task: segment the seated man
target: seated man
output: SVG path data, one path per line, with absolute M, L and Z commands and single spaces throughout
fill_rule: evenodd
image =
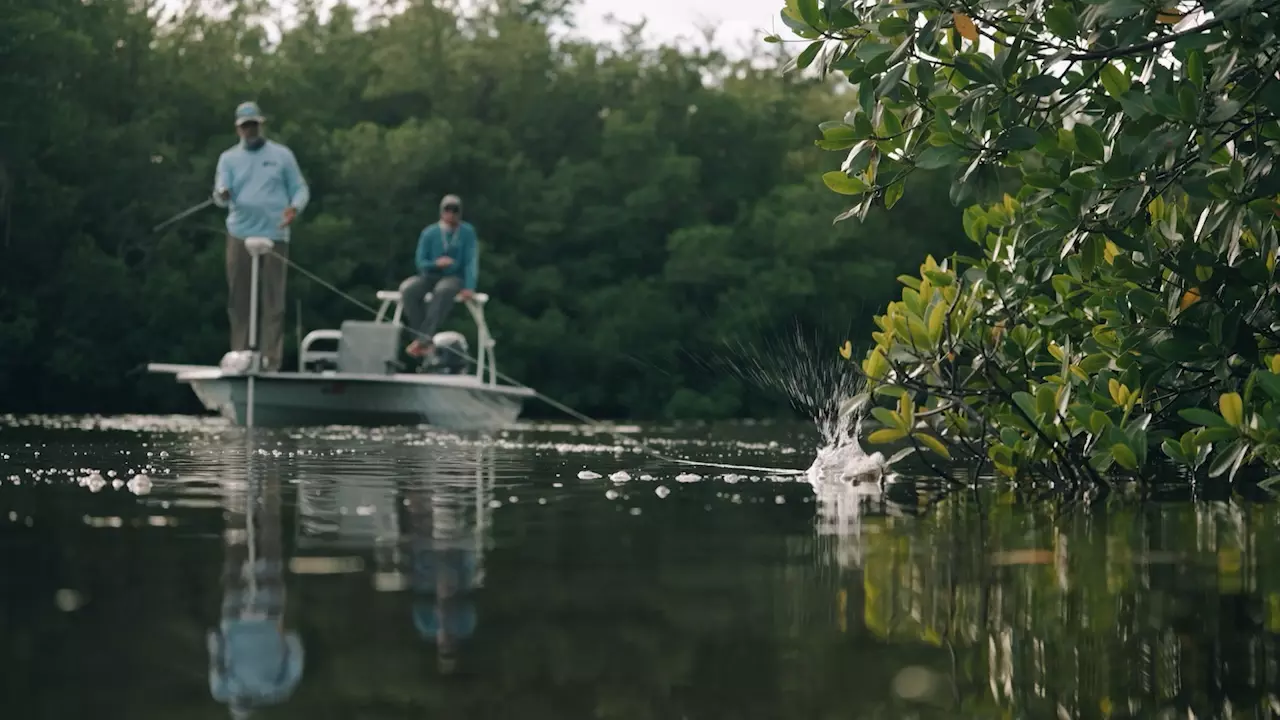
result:
M 420 235 L 414 260 L 419 274 L 402 288 L 402 300 L 407 326 L 416 335 L 405 351 L 411 356 L 419 359 L 433 353 L 432 338 L 456 297 L 467 301 L 475 294 L 478 270 L 478 244 L 475 229 L 470 223 L 461 220 L 461 200 L 455 195 L 445 195 L 440 205 L 440 221 L 425 228 Z M 429 306 L 423 307 L 427 293 L 433 295 Z

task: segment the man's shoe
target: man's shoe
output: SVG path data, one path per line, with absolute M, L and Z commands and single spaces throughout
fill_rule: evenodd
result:
M 424 358 L 430 355 L 432 350 L 431 345 L 423 343 L 419 340 L 414 340 L 406 349 L 406 353 L 410 356 L 416 358 Z

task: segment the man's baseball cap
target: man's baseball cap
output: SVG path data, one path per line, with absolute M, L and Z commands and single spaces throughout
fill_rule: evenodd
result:
M 263 123 L 265 120 L 257 104 L 251 101 L 239 104 L 235 111 L 235 123 L 237 127 L 248 122 L 252 122 Z
M 440 201 L 440 209 L 443 209 L 449 206 L 455 206 L 461 209 L 462 207 L 462 202 L 459 196 L 452 194 L 448 194 Z

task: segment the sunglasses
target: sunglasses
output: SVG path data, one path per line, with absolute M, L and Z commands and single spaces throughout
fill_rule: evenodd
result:
M 442 208 L 444 212 L 456 213 L 460 211 L 459 207 L 455 205 L 448 205 Z

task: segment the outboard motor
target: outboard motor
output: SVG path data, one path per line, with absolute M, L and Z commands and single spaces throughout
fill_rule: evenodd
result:
M 429 368 L 428 372 L 450 374 L 460 374 L 465 372 L 467 367 L 469 354 L 469 346 L 464 335 L 455 331 L 443 331 L 435 334 L 431 341 L 435 348 L 434 361 Z

